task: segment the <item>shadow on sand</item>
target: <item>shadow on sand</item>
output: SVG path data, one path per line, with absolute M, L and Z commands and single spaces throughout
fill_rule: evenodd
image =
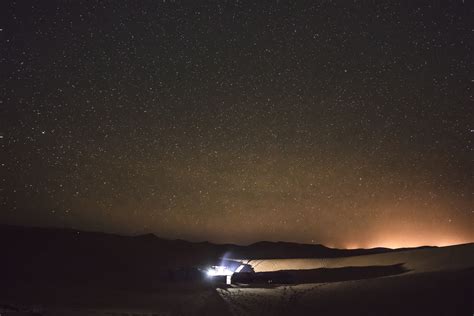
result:
M 401 274 L 410 271 L 404 267 L 404 263 L 389 265 L 353 267 L 329 268 L 323 268 L 307 270 L 282 270 L 271 272 L 245 273 L 235 273 L 232 278 L 232 283 L 237 283 L 253 285 L 263 285 L 270 286 L 278 284 L 294 284 L 317 283 L 322 283 L 337 282 L 355 280 L 368 279 Z

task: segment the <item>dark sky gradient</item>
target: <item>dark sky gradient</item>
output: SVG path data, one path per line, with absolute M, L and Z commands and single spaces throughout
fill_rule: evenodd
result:
M 298 1 L 290 4 L 284 1 L 189 1 L 26 1 L 1 3 L 6 13 L 0 25 L 1 99 L 1 223 L 63 227 L 129 234 L 152 232 L 162 237 L 221 242 L 247 243 L 262 240 L 283 240 L 348 247 L 439 245 L 474 241 L 473 174 L 473 9 L 469 1 L 403 1 Z

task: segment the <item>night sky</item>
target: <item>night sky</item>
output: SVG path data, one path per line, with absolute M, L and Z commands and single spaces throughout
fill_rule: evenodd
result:
M 354 1 L 187 1 L 90 1 L 34 1 L 2 2 L 0 26 L 0 89 L 1 201 L 0 223 L 33 226 L 49 226 L 129 234 L 153 233 L 162 237 L 201 241 L 249 243 L 261 240 L 283 240 L 346 247 L 441 245 L 474 241 L 473 119 L 474 14 L 471 1 Z

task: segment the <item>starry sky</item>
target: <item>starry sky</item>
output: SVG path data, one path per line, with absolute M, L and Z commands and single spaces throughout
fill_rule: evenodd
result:
M 1 201 L 0 223 L 61 227 L 126 234 L 154 233 L 160 237 L 246 244 L 261 240 L 319 243 L 342 248 L 389 246 L 444 245 L 474 241 L 473 156 L 473 8 L 469 1 L 187 1 L 11 1 L 1 2 L 5 14 L 0 23 L 0 91 Z

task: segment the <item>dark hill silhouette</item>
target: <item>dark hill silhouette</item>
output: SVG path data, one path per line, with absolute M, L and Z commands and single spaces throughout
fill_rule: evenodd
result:
M 356 249 L 347 250 L 329 248 L 319 244 L 302 244 L 287 242 L 272 242 L 264 241 L 245 246 L 229 244 L 215 244 L 207 242 L 191 242 L 183 240 L 173 240 L 161 238 L 153 234 L 149 234 L 133 236 L 127 236 L 95 232 L 87 232 L 70 229 L 53 228 L 28 227 L 5 225 L 0 225 L 1 245 L 5 251 L 22 252 L 42 252 L 55 248 L 72 248 L 63 250 L 70 253 L 73 247 L 75 251 L 86 251 L 85 247 L 90 251 L 100 248 L 105 248 L 111 252 L 119 250 L 123 255 L 128 251 L 135 253 L 145 250 L 146 258 L 149 254 L 148 250 L 177 252 L 185 250 L 194 252 L 199 251 L 215 253 L 218 258 L 227 253 L 240 258 L 276 258 L 337 257 L 369 254 L 396 251 L 388 248 Z

